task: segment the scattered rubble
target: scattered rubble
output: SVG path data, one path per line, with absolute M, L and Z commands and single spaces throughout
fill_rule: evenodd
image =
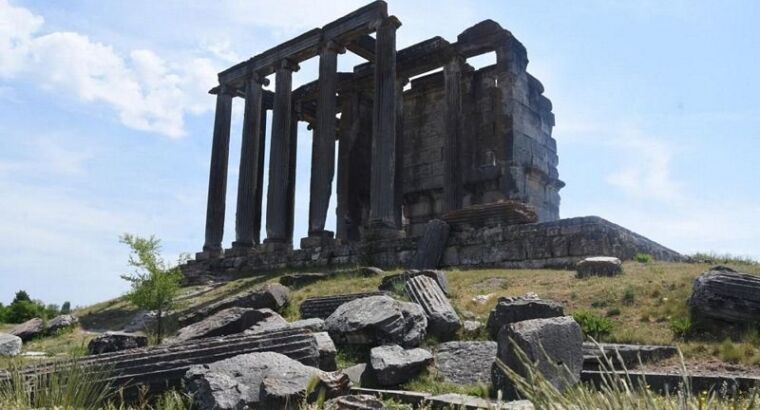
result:
M 614 276 L 622 273 L 622 263 L 620 259 L 616 257 L 600 256 L 595 257 L 589 257 L 582 260 L 576 264 L 576 268 L 577 276 L 580 278 L 592 276 Z
M 385 345 L 372 348 L 370 352 L 370 366 L 374 379 L 379 386 L 387 387 L 399 385 L 408 381 L 417 375 L 434 361 L 432 355 L 428 350 L 420 348 L 405 349 L 397 345 Z
M 148 339 L 146 336 L 122 332 L 107 332 L 92 339 L 88 344 L 88 351 L 90 355 L 109 353 L 148 346 Z
M 0 333 L 0 357 L 10 357 L 19 355 L 21 352 L 23 343 L 21 338 L 17 336 L 9 334 Z
M 527 295 L 523 297 L 501 297 L 490 314 L 486 326 L 492 339 L 496 339 L 501 328 L 508 324 L 526 320 L 563 316 L 563 306 L 555 301 L 539 299 L 536 295 Z
M 390 343 L 399 344 L 405 347 L 416 347 L 426 335 L 427 319 L 422 308 L 418 304 L 398 301 L 386 296 L 371 296 L 364 298 L 353 300 L 342 305 L 325 320 L 325 325 L 333 340 L 339 344 L 349 344 L 375 346 Z
M 438 345 L 434 353 L 436 370 L 443 376 L 445 381 L 458 384 L 475 384 L 482 383 L 486 384 L 490 382 L 492 366 L 497 354 L 497 343 L 493 341 L 452 341 Z
M 462 325 L 459 317 L 451 304 L 437 283 L 429 277 L 421 275 L 408 279 L 405 286 L 406 292 L 410 299 L 420 305 L 423 309 L 428 319 L 428 324 L 427 333 L 441 340 L 451 340 Z

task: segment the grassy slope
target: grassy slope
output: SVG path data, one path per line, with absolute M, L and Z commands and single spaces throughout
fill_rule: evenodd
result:
M 610 317 L 615 326 L 607 341 L 659 344 L 678 343 L 670 328 L 670 318 L 687 316 L 686 303 L 694 278 L 709 268 L 708 264 L 652 263 L 646 264 L 627 262 L 624 266 L 625 274 L 614 278 L 576 279 L 572 271 L 554 270 L 512 270 L 500 269 L 452 270 L 447 272 L 452 302 L 460 313 L 469 312 L 484 323 L 499 296 L 516 296 L 531 292 L 563 303 L 568 314 L 583 310 L 604 316 L 611 310 L 619 309 L 620 315 Z M 291 294 L 291 303 L 283 314 L 289 320 L 298 320 L 298 305 L 306 298 L 312 296 L 375 290 L 380 278 L 368 278 L 346 271 L 326 280 L 295 290 Z M 727 344 L 719 340 L 681 343 L 687 357 L 696 359 L 706 357 L 720 357 L 747 364 L 760 364 L 760 350 L 752 338 Z M 181 311 L 227 297 L 246 289 L 277 280 L 279 275 L 274 274 L 240 279 L 217 286 L 194 286 L 183 289 L 179 307 Z M 85 329 L 118 329 L 126 323 L 137 310 L 122 300 L 116 299 L 76 311 Z M 25 346 L 25 350 L 36 350 L 59 354 L 80 350 L 91 336 L 83 331 L 77 330 L 60 336 L 32 342 Z M 739 266 L 742 271 L 760 274 L 760 266 Z M 477 295 L 491 295 L 485 303 L 478 303 L 472 299 Z

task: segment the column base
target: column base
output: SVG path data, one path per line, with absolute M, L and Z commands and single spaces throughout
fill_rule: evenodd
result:
M 248 256 L 253 249 L 253 242 L 244 242 L 234 241 L 230 249 L 225 250 L 224 255 L 227 256 L 233 257 Z
M 265 239 L 262 248 L 264 252 L 271 253 L 279 253 L 288 252 L 292 251 L 292 244 L 287 241 L 278 239 Z
M 387 240 L 392 239 L 401 239 L 404 235 L 403 231 L 391 225 L 387 224 L 383 222 L 377 222 L 373 223 L 371 222 L 369 226 L 365 231 L 364 238 L 362 238 L 366 241 Z
M 223 249 L 204 249 L 204 250 L 195 254 L 195 260 L 199 261 L 203 260 L 216 259 L 221 258 L 225 255 Z
M 301 249 L 308 249 L 335 245 L 334 232 L 325 230 L 324 231 L 314 232 L 310 233 L 308 237 L 302 238 L 300 244 Z

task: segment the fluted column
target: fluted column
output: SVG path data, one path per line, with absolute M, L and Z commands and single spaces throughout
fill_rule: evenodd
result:
M 210 168 L 205 235 L 205 241 L 202 253 L 196 255 L 198 259 L 218 257 L 223 253 L 222 243 L 224 227 L 226 190 L 228 165 L 232 96 L 231 91 L 225 85 L 220 85 L 217 95 Z
M 254 243 L 254 222 L 256 210 L 256 194 L 259 178 L 260 140 L 261 136 L 262 86 L 266 81 L 254 73 L 246 82 L 245 101 L 238 186 L 236 221 L 236 240 L 233 244 L 233 248 L 251 248 Z
M 313 139 L 310 187 L 309 219 L 308 236 L 319 244 L 320 239 L 332 238 L 332 232 L 325 231 L 326 218 L 332 189 L 332 183 L 335 171 L 336 115 L 337 65 L 337 54 L 342 50 L 334 41 L 328 41 L 322 48 L 320 52 L 319 73 L 319 91 L 317 103 L 316 122 Z M 305 246 L 309 241 L 301 241 Z
M 274 97 L 269 169 L 268 197 L 266 221 L 267 237 L 264 243 L 279 244 L 287 244 L 287 209 L 290 153 L 291 147 L 292 107 L 291 103 L 292 83 L 292 73 L 298 69 L 298 65 L 288 60 L 283 60 L 276 71 L 275 95 Z
M 267 109 L 261 109 L 259 146 L 257 164 L 257 177 L 254 204 L 254 215 L 253 226 L 254 244 L 261 244 L 262 211 L 263 203 L 263 189 L 265 169 L 266 126 L 267 118 Z
M 376 33 L 376 53 L 374 80 L 374 92 L 372 151 L 370 194 L 370 211 L 369 224 L 373 234 L 384 235 L 391 234 L 397 230 L 395 206 L 396 153 L 397 115 L 396 62 L 396 46 L 395 35 L 400 23 L 394 16 L 385 19 L 378 25 Z
M 349 226 L 348 222 L 350 218 L 349 210 L 350 196 L 351 155 L 354 142 L 357 136 L 359 125 L 359 95 L 357 91 L 352 91 L 341 96 L 342 103 L 338 152 L 337 202 L 336 215 L 336 238 L 345 241 L 349 240 Z
M 462 71 L 464 61 L 461 56 L 455 56 L 444 66 L 445 114 L 444 162 L 444 211 L 449 211 L 461 208 L 463 191 L 460 161 L 461 154 L 460 149 L 460 141 L 462 110 L 462 95 L 461 91 Z
M 288 164 L 288 173 L 286 209 L 286 242 L 291 248 L 293 244 L 294 226 L 295 202 L 296 188 L 297 152 L 298 128 L 298 123 L 301 118 L 301 109 L 300 104 L 294 104 L 291 117 L 290 140 L 289 142 L 290 146 Z

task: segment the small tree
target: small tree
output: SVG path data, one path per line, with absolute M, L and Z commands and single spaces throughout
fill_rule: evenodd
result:
M 21 290 L 17 291 L 13 300 L 11 304 L 13 304 L 26 301 L 26 302 L 30 302 L 32 301 L 30 297 L 26 291 L 24 290 Z
M 69 301 L 65 301 L 62 305 L 60 311 L 61 314 L 69 314 L 71 311 L 70 303 Z
M 1 302 L 0 304 L 0 323 L 5 323 L 7 320 L 7 313 L 8 315 L 7 309 Z
M 155 310 L 157 317 L 157 324 L 156 331 L 158 344 L 162 339 L 162 326 L 163 314 L 173 307 L 175 298 L 179 288 L 181 277 L 179 265 L 168 266 L 160 256 L 160 240 L 152 236 L 148 238 L 143 238 L 129 234 L 125 234 L 120 237 L 120 242 L 129 246 L 132 250 L 128 264 L 136 269 L 132 274 L 122 275 L 122 278 L 131 283 L 131 289 L 126 296 L 129 301 L 142 309 Z M 181 257 L 178 264 L 183 262 L 185 257 Z

